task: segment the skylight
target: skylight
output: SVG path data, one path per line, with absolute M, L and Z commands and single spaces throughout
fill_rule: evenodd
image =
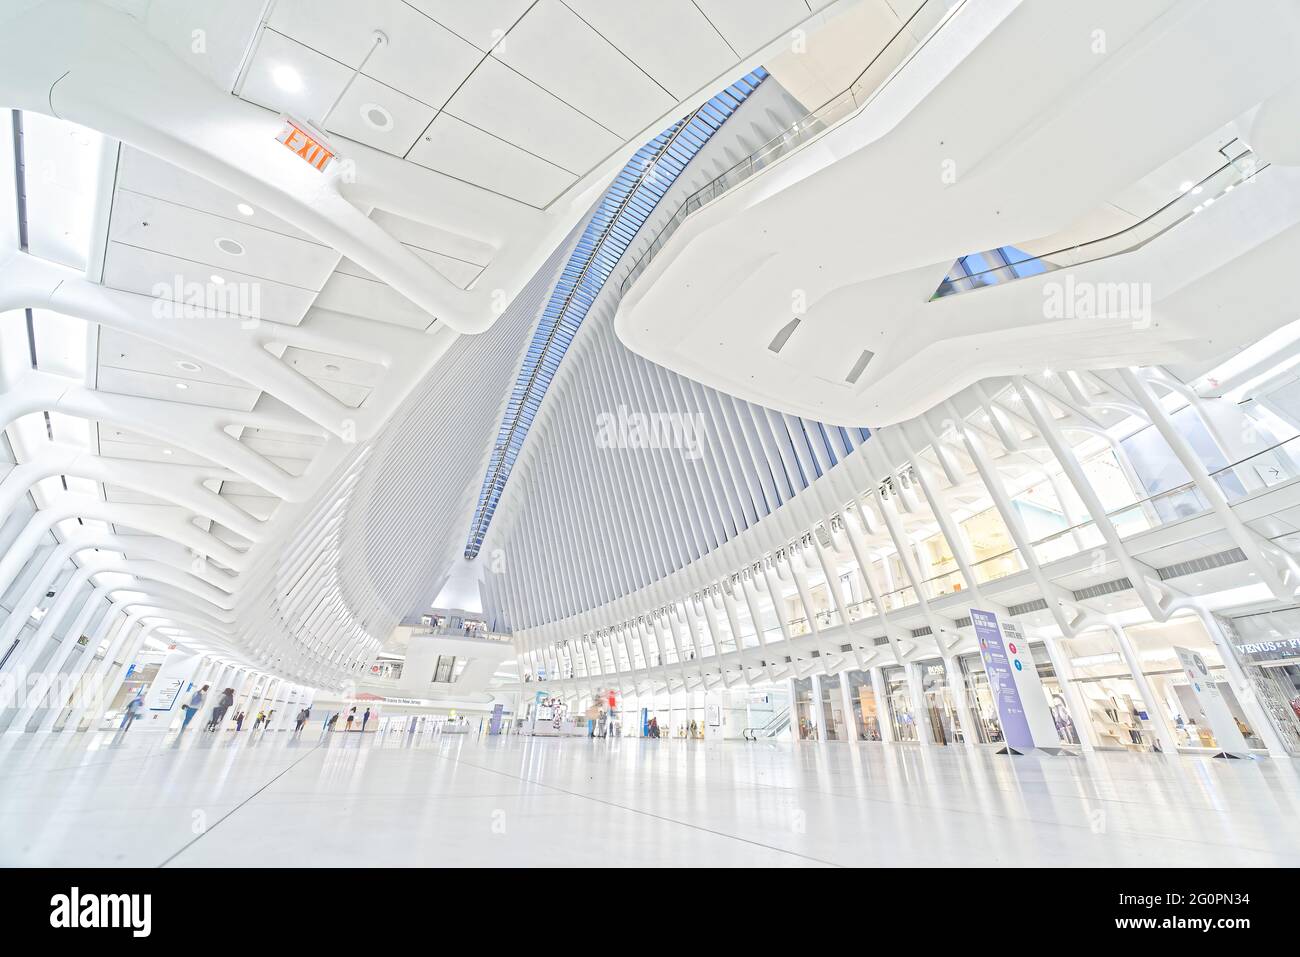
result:
M 519 373 L 492 452 L 464 553 L 467 560 L 477 557 L 501 495 L 544 396 L 572 339 L 617 263 L 655 206 L 694 156 L 769 74 L 759 67 L 713 97 L 690 116 L 672 125 L 638 150 L 606 192 L 565 267 L 545 309 Z

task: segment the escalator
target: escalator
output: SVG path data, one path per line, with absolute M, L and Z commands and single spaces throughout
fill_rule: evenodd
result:
M 776 737 L 790 726 L 790 709 L 787 707 L 775 713 L 769 721 L 762 727 L 742 729 L 742 737 L 748 741 L 756 741 L 760 739 L 770 739 Z

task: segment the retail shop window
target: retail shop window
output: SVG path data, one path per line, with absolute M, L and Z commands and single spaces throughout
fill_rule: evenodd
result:
M 889 719 L 891 723 L 895 742 L 918 742 L 917 726 L 911 705 L 907 676 L 904 667 L 891 667 L 883 669 L 883 675 L 886 691 Z
M 1265 746 L 1256 729 L 1252 728 L 1231 684 L 1220 653 L 1198 618 L 1180 617 L 1167 622 L 1131 626 L 1125 629 L 1137 651 L 1141 666 L 1160 708 L 1172 727 L 1179 747 L 1193 749 L 1217 749 L 1223 745 L 1216 740 L 1207 717 L 1203 713 L 1185 672 L 1180 665 L 1174 647 L 1181 647 L 1200 654 L 1209 668 L 1210 677 L 1219 691 L 1233 719 L 1250 748 L 1261 749 Z
M 964 738 L 959 715 L 950 689 L 943 660 L 936 659 L 918 661 L 916 667 L 921 677 L 923 704 L 926 712 L 922 719 L 928 723 L 931 742 L 944 745 L 964 742 Z
M 869 674 L 857 670 L 846 673 L 845 678 L 848 682 L 849 696 L 853 713 L 850 718 L 856 723 L 858 739 L 866 741 L 881 741 L 880 717 L 874 691 Z
M 1219 621 L 1257 699 L 1291 756 L 1300 756 L 1300 607 L 1285 608 L 1237 615 Z
M 1003 736 L 996 706 L 980 654 L 976 652 L 960 656 L 959 664 L 963 672 L 969 710 L 974 719 L 976 738 L 982 744 L 1002 744 Z M 1045 646 L 1042 642 L 1030 642 L 1030 649 L 1052 716 L 1060 743 L 1067 745 L 1079 745 L 1080 733 L 1067 706 L 1064 693 Z

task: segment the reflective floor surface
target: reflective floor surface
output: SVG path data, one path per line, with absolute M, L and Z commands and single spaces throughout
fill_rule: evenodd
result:
M 100 866 L 633 865 L 903 865 L 1300 866 L 1300 767 L 1295 760 L 1226 761 L 1203 757 L 1108 753 L 1072 757 L 998 756 L 990 750 L 836 743 L 777 743 L 507 738 L 466 735 L 321 734 L 317 722 L 299 739 L 286 732 L 209 735 L 192 728 L 183 736 L 133 729 L 128 734 L 12 735 L 0 739 L 0 864 Z

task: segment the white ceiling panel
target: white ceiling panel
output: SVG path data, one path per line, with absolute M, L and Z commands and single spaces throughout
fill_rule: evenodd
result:
M 490 263 L 497 249 L 489 243 L 430 224 L 411 219 L 385 210 L 376 210 L 371 217 L 398 239 L 409 246 L 440 253 L 452 258 L 481 266 Z
M 360 359 L 317 352 L 295 347 L 286 349 L 282 359 L 297 372 L 318 382 L 330 382 L 346 385 L 356 385 L 368 388 L 378 383 L 386 373 L 383 366 Z
M 217 218 L 181 205 L 130 192 L 116 195 L 109 235 L 110 241 L 150 250 L 161 251 L 180 259 L 255 276 L 273 275 L 280 282 L 305 288 L 320 288 L 338 262 L 338 254 L 328 247 L 292 238 L 242 222 Z M 226 251 L 218 247 L 218 240 L 232 240 L 244 249 L 242 253 Z
M 204 457 L 158 441 L 135 432 L 109 424 L 100 426 L 99 433 L 100 455 L 111 457 L 205 466 L 217 468 Z
M 167 348 L 155 342 L 108 327 L 101 327 L 98 344 L 100 363 L 120 369 L 165 375 L 193 382 L 202 382 L 235 388 L 247 388 L 246 382 L 208 364 L 202 364 L 191 357 Z
M 482 56 L 482 51 L 401 0 L 368 0 L 364 4 L 351 0 L 281 0 L 276 4 L 269 26 L 355 70 L 374 46 L 373 31 L 382 30 L 388 41 L 368 58 L 363 73 L 435 107 L 442 105 Z
M 409 4 L 485 52 L 500 41 L 534 2 L 533 0 L 440 0 L 408 0 Z
M 459 288 L 465 289 L 475 280 L 485 267 L 453 258 L 440 253 L 418 247 L 407 246 L 412 252 L 434 268 Z
M 631 137 L 672 107 L 677 100 L 559 0 L 539 0 L 493 55 L 623 138 Z
M 429 168 L 520 200 L 536 207 L 543 207 L 577 180 L 574 174 L 497 137 L 476 128 L 444 112 L 435 121 L 410 155 L 411 160 Z
M 572 172 L 583 173 L 623 143 L 622 139 L 504 64 L 489 57 L 466 81 L 447 106 L 447 112 Z
M 252 410 L 260 394 L 256 389 L 189 380 L 176 376 L 116 368 L 101 361 L 97 385 L 97 391 L 152 398 L 174 402 L 246 411 Z
M 376 280 L 355 277 L 336 272 L 324 286 L 315 303 L 319 308 L 381 321 L 416 329 L 427 329 L 433 321 L 428 314 L 387 285 Z
M 566 0 L 568 6 L 678 99 L 689 96 L 736 63 L 736 55 L 691 0 L 658 0 L 654 4 L 612 3 L 607 0 Z
M 813 12 L 804 0 L 746 0 L 742 4 L 731 0 L 696 0 L 697 4 L 717 30 L 721 32 L 740 57 L 747 56 L 791 29 L 811 16 Z
M 311 236 L 266 212 L 248 204 L 242 198 L 196 175 L 141 151 L 124 145 L 118 170 L 117 188 L 156 197 L 237 222 L 242 222 L 309 242 L 317 242 Z M 240 212 L 241 203 L 248 209 L 248 213 Z
M 326 130 L 402 158 L 436 115 L 434 108 L 395 89 L 363 75 L 359 75 L 330 114 Z
M 151 296 L 161 292 L 164 298 L 175 299 L 176 279 L 181 278 L 181 298 L 187 302 L 190 297 L 184 287 L 188 282 L 209 283 L 215 274 L 228 283 L 254 283 L 240 295 L 224 300 L 226 311 L 240 312 L 239 306 L 247 303 L 263 319 L 297 325 L 317 296 L 314 290 L 274 282 L 234 270 L 218 268 L 119 243 L 112 243 L 107 250 L 104 277 L 105 284 L 112 288 Z
M 248 68 L 240 94 L 249 101 L 312 123 L 318 123 L 345 87 L 354 72 L 347 66 L 270 29 L 265 29 L 262 34 L 256 53 Z M 298 84 L 287 87 L 276 80 L 282 68 L 296 72 Z

